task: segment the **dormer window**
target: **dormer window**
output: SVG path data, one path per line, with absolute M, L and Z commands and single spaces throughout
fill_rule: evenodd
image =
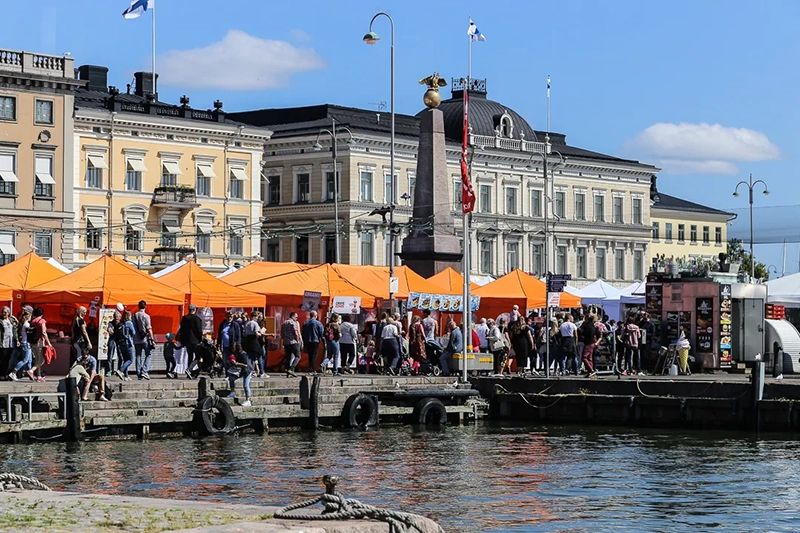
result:
M 510 116 L 505 112 L 501 117 L 499 127 L 500 132 L 500 136 L 504 138 L 513 138 L 513 122 Z

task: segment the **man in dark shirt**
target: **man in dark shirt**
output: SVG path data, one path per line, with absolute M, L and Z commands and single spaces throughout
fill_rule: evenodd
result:
M 322 324 L 317 318 L 317 312 L 312 310 L 309 314 L 309 319 L 303 324 L 302 331 L 302 339 L 309 356 L 309 370 L 312 374 L 316 374 L 316 361 L 318 354 L 320 344 L 323 340 L 324 334 L 324 328 Z
M 192 368 L 195 356 L 195 350 L 202 340 L 203 336 L 203 326 L 202 319 L 196 314 L 197 308 L 194 304 L 190 304 L 188 314 L 183 317 L 180 324 L 179 335 L 179 340 L 186 349 L 187 355 L 187 376 L 189 376 L 189 370 Z
M 582 361 L 586 368 L 588 378 L 596 374 L 593 366 L 593 356 L 598 336 L 597 330 L 594 324 L 596 317 L 594 314 L 589 314 L 583 322 L 580 328 L 580 336 L 583 343 L 584 344 L 583 351 Z

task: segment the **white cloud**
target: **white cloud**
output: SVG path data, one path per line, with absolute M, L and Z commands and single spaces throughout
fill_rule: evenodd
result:
M 634 140 L 626 144 L 625 150 L 643 157 L 656 158 L 665 171 L 686 174 L 735 174 L 739 171 L 733 161 L 756 161 L 775 160 L 781 157 L 780 150 L 763 133 L 745 128 L 726 127 L 719 124 L 695 123 L 655 123 L 639 133 Z
M 299 73 L 324 68 L 326 62 L 311 48 L 299 48 L 285 41 L 258 38 L 238 30 L 230 30 L 224 38 L 203 48 L 169 51 L 160 56 L 158 68 L 161 83 L 166 85 L 202 89 L 246 90 L 263 90 L 290 86 L 291 76 Z
M 307 42 L 312 40 L 312 38 L 309 34 L 304 31 L 300 29 L 292 29 L 291 32 L 291 37 L 293 41 L 300 42 Z

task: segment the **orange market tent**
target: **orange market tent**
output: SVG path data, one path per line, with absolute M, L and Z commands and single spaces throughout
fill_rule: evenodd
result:
M 478 312 L 479 316 L 495 318 L 498 314 L 510 312 L 515 303 L 523 313 L 528 309 L 546 308 L 545 296 L 546 288 L 545 283 L 535 277 L 517 269 L 499 278 L 494 281 L 475 290 L 473 294 L 481 297 L 480 307 Z M 578 297 L 562 291 L 560 301 L 560 307 L 565 308 L 581 307 L 581 301 Z
M 54 280 L 66 276 L 64 272 L 51 264 L 33 252 L 31 252 L 7 265 L 0 267 L 0 278 L 1 282 L 16 291 L 24 291 L 35 286 L 43 284 Z
M 357 287 L 378 297 L 385 299 L 389 299 L 389 268 L 385 267 L 364 265 L 365 266 L 336 264 L 332 267 L 344 278 Z M 394 297 L 401 300 L 408 299 L 410 292 L 431 293 L 435 294 L 443 293 L 442 288 L 430 282 L 406 266 L 396 266 L 393 273 L 398 279 L 398 291 L 394 293 Z
M 222 279 L 218 279 L 204 270 L 193 261 L 188 261 L 177 269 L 160 277 L 158 281 L 185 294 L 187 303 L 193 304 L 199 307 L 219 308 L 242 307 L 263 307 L 265 303 L 264 296 L 231 285 Z
M 220 279 L 231 285 L 239 287 L 244 284 L 258 281 L 262 281 L 276 276 L 305 269 L 311 267 L 311 265 L 300 264 L 292 262 L 277 262 L 257 261 L 244 266 Z
M 75 303 L 87 306 L 92 301 L 104 306 L 112 306 L 119 302 L 127 306 L 134 306 L 141 300 L 147 301 L 148 305 L 184 305 L 184 293 L 160 282 L 117 257 L 105 255 L 74 272 L 24 291 L 24 300 L 30 303 L 55 304 L 66 304 Z
M 12 287 L 5 285 L 0 284 L 0 302 L 10 302 L 13 297 L 13 291 Z
M 428 278 L 427 281 L 439 286 L 450 294 L 461 294 L 463 291 L 464 279 L 462 275 L 451 267 L 449 267 L 444 270 Z M 476 291 L 480 286 L 474 282 L 470 282 L 471 291 Z
M 366 291 L 344 278 L 329 263 L 315 266 L 301 265 L 299 270 L 291 271 L 248 282 L 235 284 L 241 288 L 266 296 L 268 306 L 283 306 L 299 308 L 302 303 L 304 291 L 320 292 L 322 296 L 323 306 L 329 305 L 332 298 L 336 296 L 342 296 L 361 297 L 361 306 L 369 308 L 374 306 L 376 295 Z M 239 274 L 237 271 L 226 278 Z

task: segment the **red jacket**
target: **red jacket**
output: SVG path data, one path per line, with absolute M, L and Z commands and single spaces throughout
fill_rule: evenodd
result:
M 477 352 L 480 348 L 480 339 L 475 329 L 472 329 L 471 334 L 471 341 L 472 349 Z

